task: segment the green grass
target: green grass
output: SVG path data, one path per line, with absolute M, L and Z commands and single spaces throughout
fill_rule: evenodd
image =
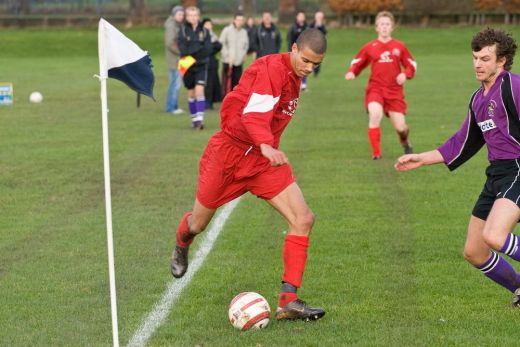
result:
M 332 30 L 329 36 L 329 50 L 319 79 L 310 78 L 310 91 L 301 96 L 298 111 L 282 140 L 282 149 L 287 153 L 308 202 L 317 216 L 301 296 L 312 304 L 327 308 L 325 319 L 315 323 L 272 321 L 266 330 L 240 333 L 227 323 L 227 306 L 232 297 L 242 291 L 260 291 L 275 308 L 282 266 L 281 253 L 286 225 L 276 212 L 255 197 L 246 196 L 233 213 L 206 262 L 174 306 L 168 318 L 149 341 L 149 346 L 354 346 L 516 345 L 519 313 L 509 308 L 510 294 L 489 281 L 461 258 L 467 220 L 484 180 L 485 150 L 453 174 L 441 165 L 400 174 L 391 167 L 402 151 L 388 121 L 383 122 L 383 161 L 371 162 L 366 135 L 367 118 L 363 108 L 363 93 L 368 73 L 349 83 L 342 78 L 348 64 L 362 44 L 375 36 L 371 29 Z M 91 76 L 98 72 L 96 30 L 2 30 L 1 80 L 15 83 L 15 105 L 0 108 L 0 346 L 110 346 L 111 335 L 106 246 L 99 82 Z M 162 112 L 167 80 L 161 29 L 134 29 L 125 33 L 151 53 L 155 67 L 157 103 L 144 98 L 140 109 L 135 108 L 135 94 L 115 79 L 108 82 L 113 211 L 120 334 L 121 344 L 126 344 L 170 282 L 169 258 L 179 217 L 192 206 L 199 158 L 207 140 L 220 124 L 217 111 L 207 113 L 207 131 L 191 132 L 187 116 L 169 116 Z M 469 41 L 477 28 L 418 29 L 401 27 L 394 35 L 407 43 L 419 64 L 417 77 L 406 85 L 412 140 L 417 151 L 433 149 L 453 133 L 463 121 L 470 93 L 479 86 L 472 74 Z M 45 97 L 41 105 L 28 104 L 28 94 L 38 89 Z M 514 28 L 515 37 L 520 38 L 520 29 Z

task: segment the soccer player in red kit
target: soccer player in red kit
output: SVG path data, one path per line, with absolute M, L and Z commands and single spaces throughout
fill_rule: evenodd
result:
M 371 67 L 371 73 L 365 95 L 365 105 L 369 115 L 368 136 L 372 149 L 372 158 L 376 160 L 381 158 L 380 141 L 381 136 L 380 123 L 384 114 L 390 118 L 391 122 L 397 133 L 406 154 L 413 153 L 412 147 L 408 139 L 409 129 L 405 121 L 406 107 L 407 107 L 403 91 L 403 86 L 406 80 L 413 78 L 416 71 L 417 65 L 409 51 L 403 43 L 392 38 L 391 34 L 394 28 L 394 17 L 390 12 L 384 11 L 377 14 L 376 19 L 376 30 L 378 38 L 364 45 L 352 62 L 349 70 L 345 76 L 346 80 L 354 80 L 370 63 Z
M 193 210 L 183 216 L 177 230 L 175 247 L 171 261 L 171 272 L 174 277 L 181 278 L 188 269 L 188 250 L 195 236 L 204 230 L 211 220 L 217 208 L 249 191 L 255 195 L 265 200 L 285 218 L 289 225 L 283 251 L 284 270 L 276 315 L 277 319 L 292 319 L 317 320 L 326 313 L 323 309 L 310 307 L 295 294 L 301 284 L 306 262 L 309 237 L 314 221 L 314 215 L 308 206 L 296 181 L 286 155 L 278 149 L 281 135 L 293 116 L 298 103 L 301 79 L 311 73 L 322 62 L 326 49 L 326 39 L 318 29 L 307 29 L 301 34 L 289 53 L 269 55 L 258 59 L 250 65 L 241 78 L 238 85 L 224 99 L 221 111 L 221 130 L 211 137 L 200 160 L 197 192 Z

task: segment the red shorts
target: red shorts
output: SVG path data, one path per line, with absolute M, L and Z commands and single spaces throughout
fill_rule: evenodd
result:
M 404 96 L 402 92 L 392 93 L 388 92 L 382 88 L 367 88 L 365 96 L 365 106 L 368 111 L 368 104 L 371 102 L 376 102 L 382 105 L 385 114 L 387 117 L 389 112 L 397 112 L 401 113 L 405 116 L 407 109 L 407 105 Z
M 261 155 L 258 149 L 250 149 L 249 146 L 237 143 L 221 131 L 211 137 L 200 160 L 197 193 L 197 198 L 202 205 L 208 208 L 215 209 L 249 191 L 258 197 L 269 201 L 276 196 L 296 180 L 292 173 L 291 166 L 287 164 L 281 166 L 273 167 L 267 159 Z

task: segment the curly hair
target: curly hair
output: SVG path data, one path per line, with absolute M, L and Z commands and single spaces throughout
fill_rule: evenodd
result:
M 478 52 L 485 47 L 495 45 L 496 43 L 496 52 L 497 60 L 505 56 L 506 62 L 504 65 L 504 69 L 509 71 L 512 67 L 513 61 L 517 46 L 515 41 L 511 34 L 504 31 L 491 28 L 488 27 L 477 33 L 473 38 L 471 42 L 471 47 L 474 52 Z

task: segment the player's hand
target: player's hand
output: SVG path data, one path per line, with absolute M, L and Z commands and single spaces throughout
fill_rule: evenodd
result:
M 394 168 L 398 171 L 406 171 L 411 170 L 423 165 L 423 163 L 419 154 L 407 154 L 398 158 L 396 164 L 395 162 Z
M 345 79 L 348 80 L 354 80 L 356 77 L 354 73 L 352 72 L 347 72 L 345 76 Z
M 262 155 L 269 160 L 272 166 L 280 166 L 286 164 L 288 164 L 288 159 L 284 152 L 278 150 L 267 144 L 261 144 L 260 147 Z
M 403 85 L 406 81 L 406 77 L 405 73 L 401 73 L 396 77 L 396 81 L 398 85 Z

